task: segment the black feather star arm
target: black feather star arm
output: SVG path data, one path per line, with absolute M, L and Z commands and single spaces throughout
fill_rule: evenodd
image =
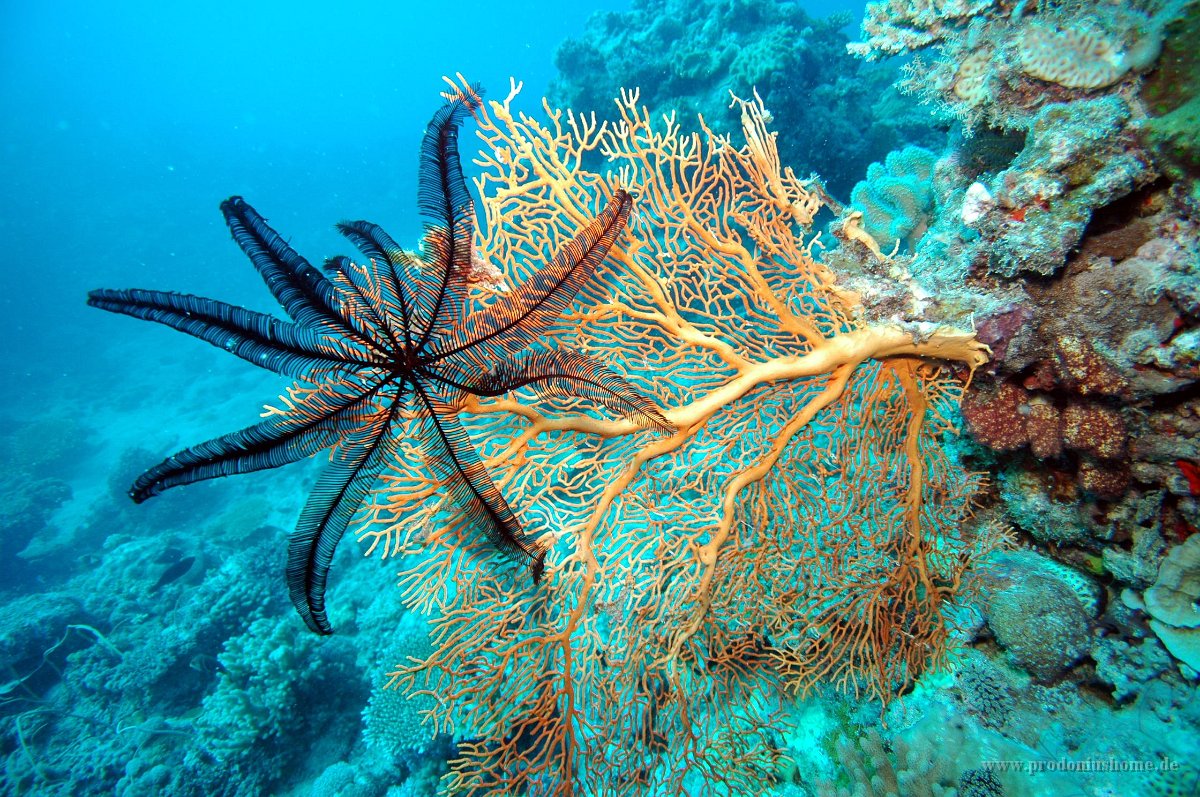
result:
M 341 445 L 329 466 L 319 479 L 303 510 L 295 531 L 290 537 L 286 573 L 290 599 L 306 625 L 317 634 L 326 635 L 333 633 L 325 608 L 325 594 L 332 560 L 344 532 L 370 492 L 387 462 L 395 456 L 398 442 L 392 427 L 396 419 L 396 406 L 378 415 L 373 423 L 362 430 L 351 445 Z
M 220 208 L 235 241 L 255 266 L 270 291 L 287 314 L 298 324 L 319 328 L 326 328 L 356 339 L 359 344 L 372 349 L 375 343 L 348 323 L 340 305 L 338 292 L 328 278 L 290 247 L 254 208 L 236 195 L 222 203 Z
M 473 201 L 462 171 L 458 142 L 459 129 L 467 116 L 482 104 L 483 90 L 477 85 L 471 85 L 467 91 L 456 94 L 435 113 L 428 124 L 421 145 L 419 167 L 418 208 L 432 223 L 452 230 L 466 211 L 467 206 Z
M 339 290 L 343 299 L 343 312 L 350 324 L 374 340 L 387 340 L 398 345 L 398 341 L 381 314 L 382 310 L 373 304 L 373 288 L 366 274 L 366 269 L 355 264 L 347 256 L 336 256 L 327 259 L 323 265 L 331 281 Z
M 88 295 L 88 305 L 111 312 L 160 323 L 207 342 L 258 366 L 284 375 L 301 378 L 324 372 L 346 372 L 373 364 L 367 357 L 355 362 L 346 362 L 330 351 L 328 337 L 324 332 L 287 323 L 271 316 L 210 299 L 177 293 L 132 289 L 128 290 L 93 290 Z
M 418 179 L 418 208 L 427 220 L 423 259 L 429 276 L 417 284 L 414 296 L 420 333 L 417 349 L 423 349 L 433 336 L 447 333 L 461 318 L 466 305 L 474 232 L 474 205 L 461 169 L 458 140 L 459 129 L 466 116 L 482 102 L 482 91 L 473 85 L 468 91 L 457 95 L 436 112 L 428 125 L 421 145 Z
M 361 425 L 364 412 L 368 413 L 383 378 L 377 375 L 373 381 L 362 380 L 363 392 L 331 393 L 327 390 L 311 391 L 286 414 L 275 416 L 259 424 L 225 435 L 178 452 L 141 475 L 128 491 L 134 503 L 141 503 L 167 489 L 204 480 L 277 467 L 302 459 L 333 446 L 351 429 Z
M 569 307 L 580 288 L 591 276 L 625 226 L 632 208 L 632 199 L 627 192 L 618 189 L 604 210 L 557 253 L 551 262 L 534 273 L 528 280 L 483 311 L 471 316 L 444 338 L 431 343 L 430 362 L 453 357 L 457 364 L 486 370 L 489 364 L 520 352 L 541 336 L 545 329 Z
M 418 410 L 414 423 L 420 428 L 418 436 L 428 466 L 456 506 L 462 511 L 472 526 L 483 531 L 489 539 L 499 550 L 528 568 L 535 583 L 539 581 L 544 567 L 545 550 L 532 535 L 526 532 L 493 482 L 468 435 L 447 403 L 431 391 L 419 385 L 415 391 Z
M 623 377 L 600 360 L 578 352 L 562 350 L 525 352 L 509 360 L 501 361 L 491 371 L 475 375 L 461 374 L 461 388 L 478 396 L 498 396 L 523 386 L 532 386 L 539 394 L 577 397 L 591 401 L 643 427 L 650 428 L 662 434 L 671 434 L 676 430 L 651 400 L 643 396 Z

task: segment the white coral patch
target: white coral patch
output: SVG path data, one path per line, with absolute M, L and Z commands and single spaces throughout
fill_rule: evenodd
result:
M 975 182 L 967 189 L 964 199 L 961 214 L 963 222 L 968 225 L 973 225 L 996 205 L 994 198 L 985 186 L 980 182 Z

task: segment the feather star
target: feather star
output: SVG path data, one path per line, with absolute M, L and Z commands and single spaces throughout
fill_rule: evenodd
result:
M 536 584 L 544 569 L 545 546 L 522 526 L 492 480 L 455 411 L 467 395 L 497 396 L 527 384 L 588 399 L 646 426 L 668 433 L 673 429 L 654 404 L 601 361 L 571 350 L 530 348 L 569 306 L 623 230 L 633 206 L 629 193 L 616 189 L 604 210 L 521 286 L 468 315 L 475 210 L 459 162 L 458 133 L 462 121 L 481 101 L 475 89 L 454 95 L 428 123 L 420 152 L 418 206 L 427 220 L 422 256 L 406 253 L 379 226 L 365 221 L 343 222 L 337 227 L 365 256 L 361 264 L 336 256 L 317 269 L 297 253 L 240 196 L 227 199 L 220 207 L 234 238 L 291 321 L 206 298 L 151 290 L 95 290 L 87 298 L 91 306 L 167 325 L 304 384 L 288 411 L 272 415 L 260 423 L 178 452 L 139 477 L 128 493 L 139 503 L 169 488 L 212 478 L 276 467 L 333 447 L 331 463 L 314 488 L 289 539 L 287 578 L 290 598 L 308 627 L 321 635 L 333 632 L 324 605 L 329 568 L 339 540 L 406 436 L 415 437 L 428 467 L 460 511 L 500 549 L 529 569 Z

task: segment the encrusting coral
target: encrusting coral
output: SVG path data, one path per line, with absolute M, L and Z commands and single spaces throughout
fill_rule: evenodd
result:
M 419 664 L 399 663 L 393 685 L 432 696 L 439 705 L 428 717 L 435 730 L 453 729 L 462 741 L 446 788 L 482 794 L 573 793 L 583 778 L 591 791 L 681 793 L 704 778 L 711 789 L 743 794 L 775 770 L 772 737 L 780 687 L 804 690 L 820 680 L 885 699 L 943 661 L 949 641 L 943 610 L 964 588 L 963 573 L 1004 538 L 996 529 L 969 523 L 977 479 L 948 458 L 941 447 L 965 375 L 985 362 L 986 350 L 970 333 L 927 325 L 871 325 L 862 320 L 857 295 L 839 287 L 802 237 L 819 206 L 817 196 L 780 164 L 761 102 L 739 100 L 745 145 L 713 132 L 685 135 L 669 120 L 656 125 L 631 92 L 622 96 L 615 126 L 548 108 L 545 122 L 513 112 L 510 96 L 478 109 L 484 214 L 477 254 L 514 281 L 620 185 L 637 195 L 629 232 L 549 334 L 558 344 L 605 355 L 655 400 L 678 431 L 658 438 L 625 421 L 604 419 L 577 400 L 521 392 L 496 400 L 467 400 L 459 413 L 498 484 L 539 527 L 549 529 L 544 584 L 532 588 L 475 536 L 404 449 L 360 534 L 368 553 L 406 557 L 400 583 L 409 604 L 431 614 L 435 653 Z M 605 176 L 586 171 L 581 162 L 590 152 L 603 154 L 611 166 Z
M 1174 548 L 1164 560 L 1155 584 L 1144 593 L 1145 608 L 1150 617 L 1150 625 L 1168 650 L 1179 660 L 1196 672 L 1200 672 L 1200 537 L 1191 537 L 1187 542 Z

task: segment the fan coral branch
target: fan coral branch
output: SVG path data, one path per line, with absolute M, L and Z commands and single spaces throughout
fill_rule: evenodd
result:
M 985 363 L 988 349 L 962 330 L 865 325 L 855 294 L 842 289 L 802 236 L 819 199 L 779 163 L 761 100 L 741 101 L 744 146 L 712 131 L 683 135 L 672 118 L 654 122 L 629 91 L 618 102 L 619 121 L 612 125 L 545 107 L 544 120 L 514 112 L 510 96 L 476 109 L 482 141 L 480 253 L 516 284 L 590 219 L 618 184 L 637 196 L 627 235 L 615 244 L 572 306 L 547 331 L 560 349 L 598 355 L 661 408 L 672 429 L 662 436 L 633 420 L 605 418 L 582 396 L 539 395 L 528 386 L 501 398 L 469 397 L 456 408 L 496 482 L 537 528 L 549 529 L 544 583 L 536 590 L 488 563 L 497 553 L 479 541 L 454 506 L 438 501 L 425 473 L 399 456 L 360 536 L 368 553 L 406 556 L 400 583 L 407 603 L 433 615 L 435 653 L 392 672 L 393 684 L 436 699 L 430 722 L 467 740 L 445 786 L 478 794 L 545 793 L 695 793 L 698 783 L 713 792 L 751 793 L 773 772 L 778 686 L 804 690 L 820 678 L 885 698 L 942 660 L 948 642 L 943 610 L 959 591 L 963 573 L 997 541 L 990 531 L 977 540 L 965 529 L 978 479 L 960 470 L 940 449 L 962 389 L 959 377 Z M 583 166 L 588 154 L 607 157 L 610 170 L 598 175 Z

